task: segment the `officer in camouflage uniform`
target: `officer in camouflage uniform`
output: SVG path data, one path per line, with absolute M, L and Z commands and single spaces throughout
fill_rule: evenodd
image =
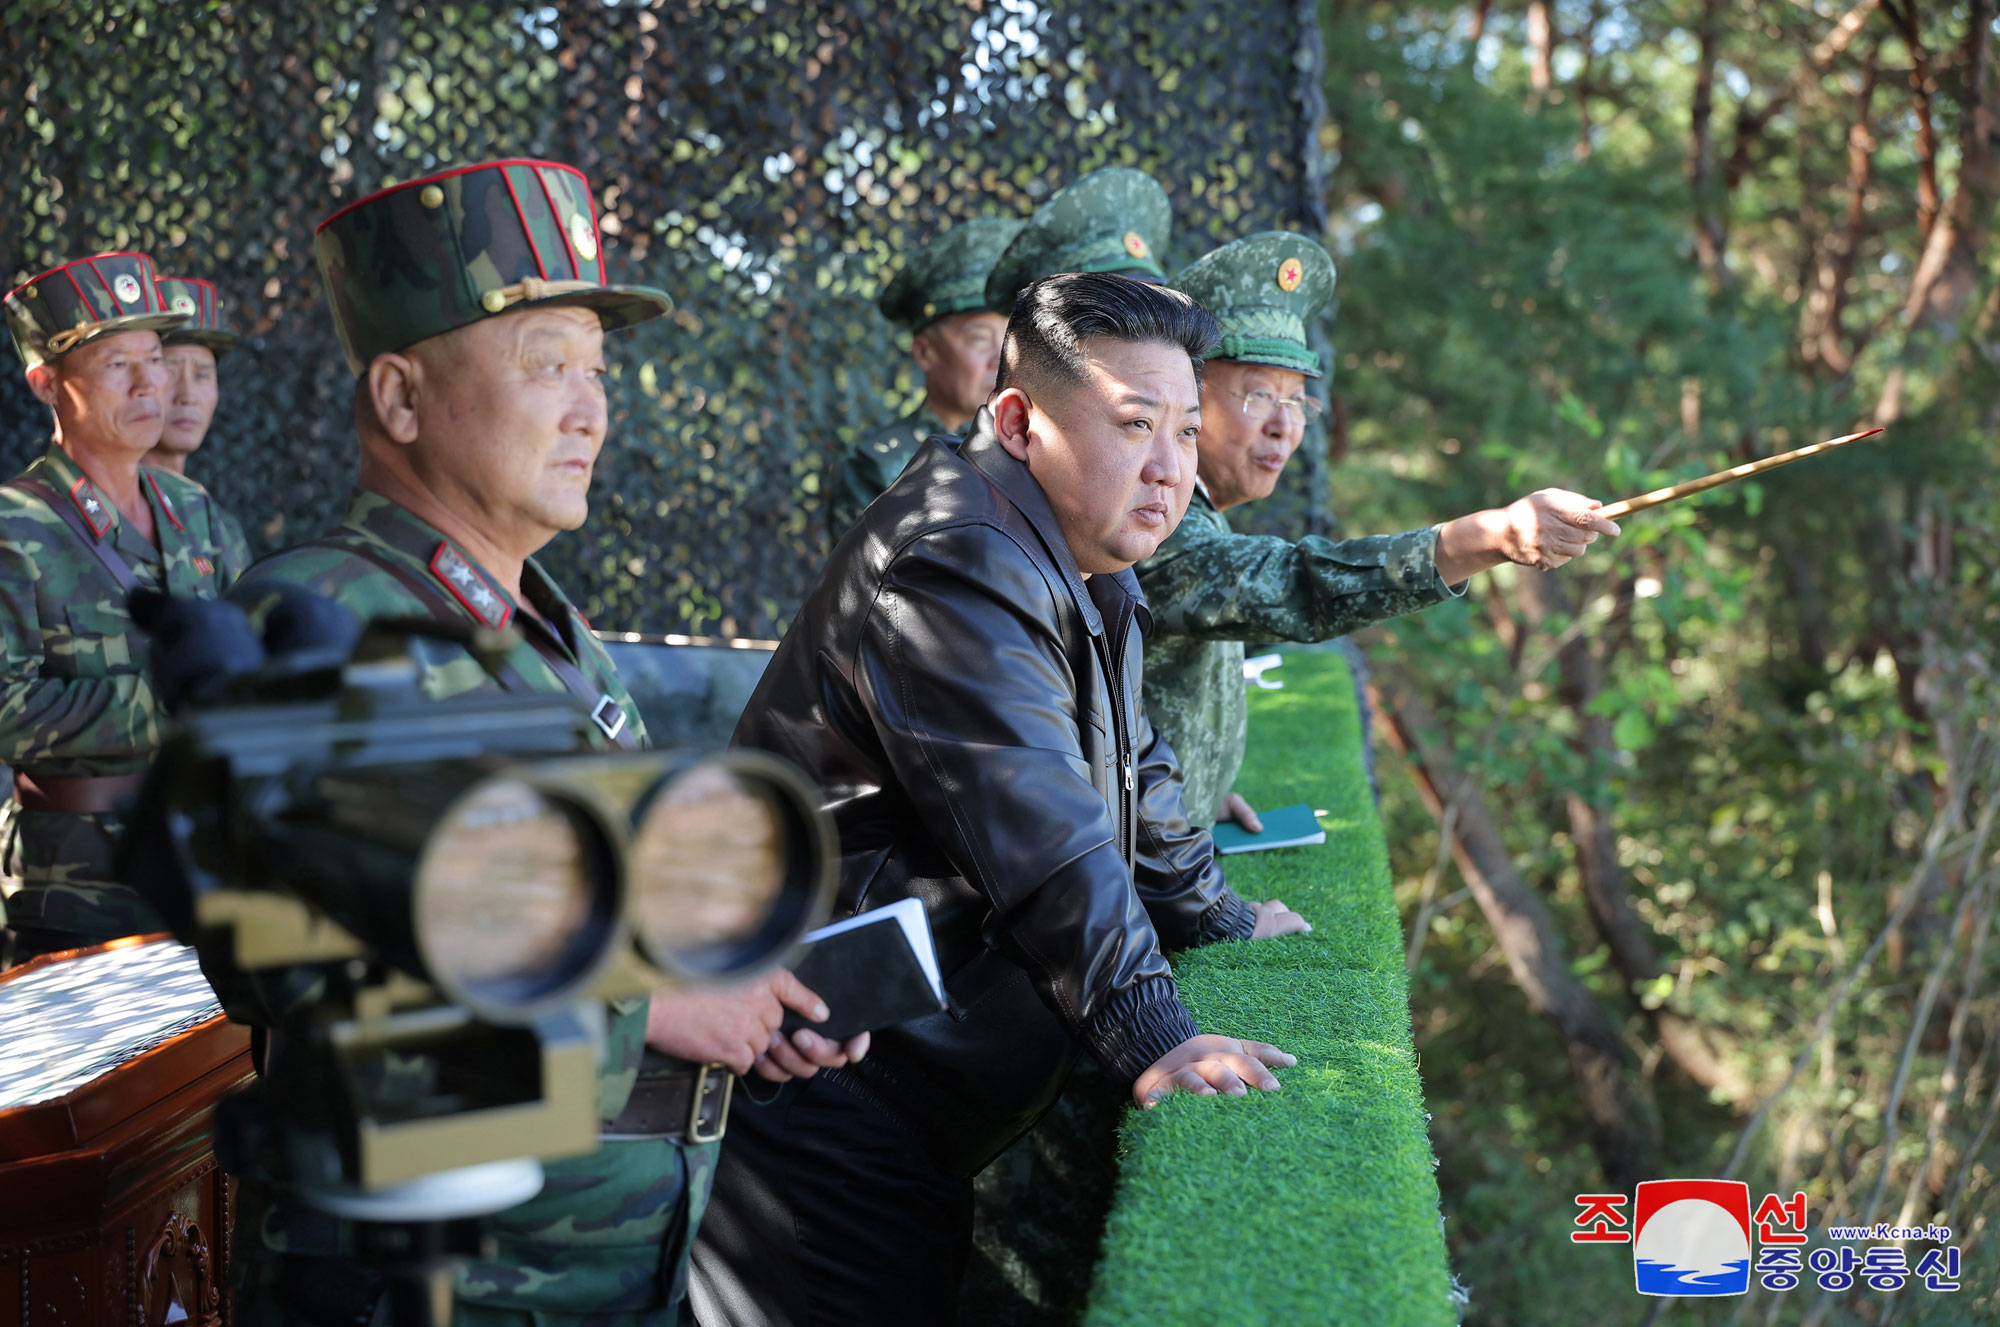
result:
M 398 186 L 339 211 L 317 230 L 317 256 L 357 388 L 361 483 L 338 530 L 258 563 L 234 594 L 257 618 L 289 588 L 303 586 L 338 599 L 362 618 L 417 615 L 521 632 L 497 683 L 508 689 L 572 693 L 589 709 L 600 747 L 632 747 L 646 740 L 641 718 L 587 622 L 531 556 L 556 533 L 585 519 L 590 471 L 607 427 L 601 348 L 603 332 L 659 316 L 671 306 L 663 291 L 606 283 L 589 185 L 577 171 L 555 163 L 514 161 L 468 167 Z M 822 1019 L 825 1008 L 788 973 L 743 987 L 614 1003 L 599 1095 L 603 1140 L 593 1156 L 551 1163 L 540 1196 L 486 1220 L 497 1251 L 458 1272 L 457 1327 L 663 1327 L 678 1320 L 693 1233 L 703 1213 L 723 1125 L 704 1087 L 731 1068 L 779 1079 L 857 1057 L 866 1043 L 773 1034 L 785 1004 Z M 278 1193 L 247 1194 L 238 1323 L 367 1323 L 380 1298 L 380 1278 L 352 1260 L 351 1231 Z M 424 691 L 439 698 L 497 684 L 464 648 L 421 644 Z
M 8 326 L 34 392 L 54 413 L 54 439 L 47 453 L 0 491 L 0 760 L 14 768 L 14 817 L 6 857 L 21 886 L 6 902 L 15 958 L 167 928 L 148 903 L 113 879 L 114 844 L 122 828 L 119 806 L 135 790 L 161 738 L 159 711 L 148 679 L 146 644 L 127 611 L 127 595 L 137 586 L 213 598 L 229 586 L 249 561 L 242 540 L 202 488 L 190 480 L 140 467 L 162 432 L 166 378 L 159 334 L 187 321 L 160 302 L 150 258 L 138 253 L 107 253 L 63 264 L 15 289 L 4 300 Z
M 1305 380 L 1322 374 L 1318 356 L 1306 343 L 1306 325 L 1331 299 L 1336 274 L 1324 248 L 1304 236 L 1269 231 L 1222 247 L 1188 266 L 1173 283 L 1219 318 L 1225 337 L 1205 363 L 1197 490 L 1181 523 L 1153 556 L 1136 567 L 1155 621 L 1145 656 L 1144 701 L 1153 723 L 1167 736 L 1184 769 L 1184 802 L 1194 823 L 1211 826 L 1219 816 L 1258 829 L 1255 814 L 1231 790 L 1244 756 L 1248 716 L 1243 666 L 1245 641 L 1321 641 L 1463 594 L 1468 576 L 1508 561 L 1545 568 L 1561 565 L 1618 526 L 1591 513 L 1597 502 L 1563 490 L 1542 490 L 1511 505 L 1410 532 L 1335 541 L 1311 535 L 1299 541 L 1232 533 L 1225 510 L 1269 494 L 1320 404 L 1304 395 Z
M 188 322 L 161 335 L 170 382 L 165 396 L 166 420 L 160 441 L 144 464 L 185 476 L 188 458 L 203 445 L 218 402 L 217 360 L 238 344 L 239 338 L 220 318 L 221 301 L 214 284 L 204 279 L 164 275 L 156 280 L 161 300 L 169 311 L 187 315 Z M 236 542 L 246 545 L 239 522 L 218 505 L 217 515 Z
M 865 437 L 843 457 L 829 506 L 829 534 L 836 544 L 867 505 L 893 482 L 929 435 L 959 433 L 991 392 L 1007 316 L 1020 290 L 1043 277 L 1065 273 L 1115 273 L 1161 284 L 1167 279 L 1158 257 L 1171 233 L 1171 205 L 1160 185 L 1142 170 L 1114 166 L 1089 173 L 1061 189 L 1025 223 L 980 220 L 962 223 L 931 244 L 885 291 L 879 306 L 889 320 L 913 327 L 944 316 L 936 311 L 954 305 L 993 328 L 990 369 L 984 370 L 983 391 L 975 398 L 967 384 L 948 417 L 930 395 L 916 412 Z M 973 275 L 983 265 L 987 270 L 981 296 Z
M 986 304 L 985 285 L 995 259 L 1021 229 L 1019 221 L 977 218 L 957 225 L 923 247 L 886 287 L 876 306 L 887 320 L 910 333 L 912 357 L 925 382 L 926 397 L 912 412 L 863 436 L 842 456 L 833 483 L 829 508 L 829 542 L 838 542 L 865 508 L 897 478 L 923 442 L 933 435 L 958 435 L 993 391 L 1007 317 Z

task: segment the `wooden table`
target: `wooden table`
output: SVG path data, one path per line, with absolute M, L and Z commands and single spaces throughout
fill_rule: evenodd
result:
M 211 1147 L 210 1121 L 216 1100 L 252 1078 L 247 1029 L 224 1020 L 190 951 L 167 937 L 144 937 L 40 958 L 0 975 L 0 1327 L 153 1327 L 174 1323 L 225 1327 L 234 1183 L 218 1169 Z

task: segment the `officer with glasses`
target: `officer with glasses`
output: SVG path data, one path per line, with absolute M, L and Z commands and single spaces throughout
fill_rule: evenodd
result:
M 1593 513 L 1599 502 L 1565 490 L 1543 489 L 1509 505 L 1403 533 L 1339 540 L 1310 536 L 1296 542 L 1232 532 L 1225 511 L 1269 494 L 1322 404 L 1305 393 L 1307 379 L 1321 376 L 1319 357 L 1306 343 L 1306 325 L 1333 296 L 1334 264 L 1318 242 L 1287 232 L 1265 232 L 1216 249 L 1184 269 L 1173 284 L 1218 317 L 1224 338 L 1205 362 L 1202 424 L 1198 438 L 1197 490 L 1178 529 L 1136 569 L 1155 622 L 1145 657 L 1144 702 L 1153 724 L 1166 736 L 1185 770 L 1184 799 L 1190 821 L 1205 826 L 1232 819 L 1254 833 L 1262 828 L 1255 813 L 1232 788 L 1243 759 L 1248 722 L 1243 663 L 1245 641 L 1322 641 L 1464 594 L 1468 577 L 1506 562 L 1550 570 L 1581 554 L 1600 534 L 1617 535 L 1617 525 Z

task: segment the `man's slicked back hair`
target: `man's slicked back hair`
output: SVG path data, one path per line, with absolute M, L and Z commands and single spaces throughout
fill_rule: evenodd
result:
M 1045 386 L 1068 387 L 1086 380 L 1087 341 L 1103 338 L 1130 344 L 1157 344 L 1180 347 L 1188 354 L 1199 384 L 1203 359 L 1222 338 L 1217 320 L 1186 295 L 1173 289 L 1107 273 L 1057 275 L 1032 283 L 1018 295 L 1006 331 L 996 388 Z

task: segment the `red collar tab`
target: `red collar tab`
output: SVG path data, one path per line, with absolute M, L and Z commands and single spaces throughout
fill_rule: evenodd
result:
M 178 532 L 185 533 L 185 527 L 178 515 L 170 499 L 165 492 L 154 473 L 148 471 L 146 477 L 167 518 Z
M 446 541 L 439 544 L 429 563 L 429 570 L 472 615 L 487 627 L 497 630 L 506 626 L 515 611 L 471 562 Z
M 78 479 L 70 488 L 69 495 L 93 533 L 101 540 L 113 527 L 115 519 L 109 507 L 100 497 L 86 475 Z

